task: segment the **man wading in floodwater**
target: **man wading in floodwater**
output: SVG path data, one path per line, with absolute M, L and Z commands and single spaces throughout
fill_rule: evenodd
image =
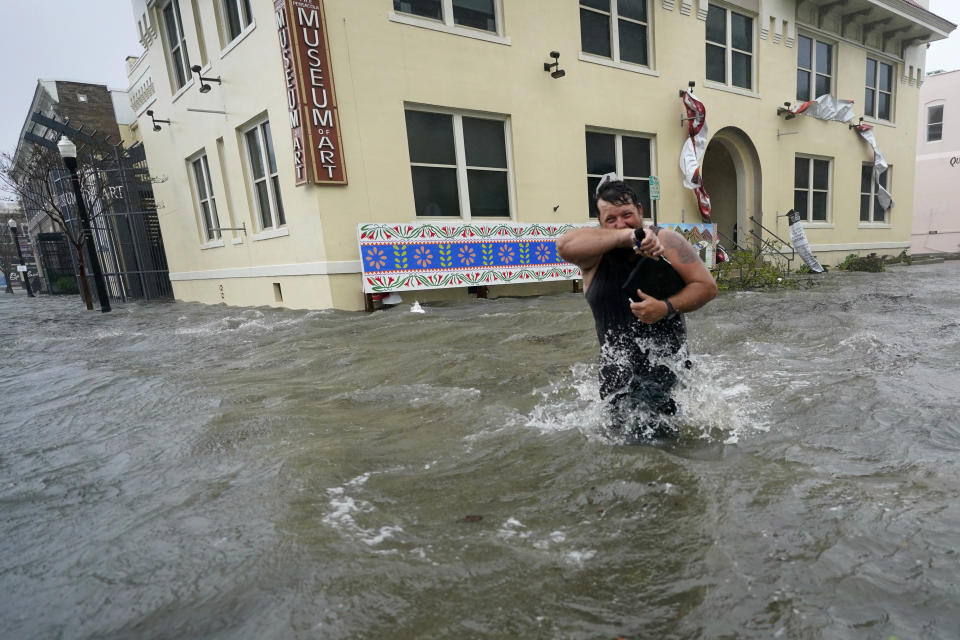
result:
M 593 313 L 600 346 L 600 396 L 613 411 L 617 427 L 629 435 L 644 437 L 670 435 L 671 431 L 664 417 L 674 415 L 678 409 L 670 394 L 678 380 L 672 368 L 685 366 L 686 332 L 683 314 L 700 308 L 716 296 L 717 286 L 694 249 L 682 235 L 669 229 L 643 228 L 643 211 L 636 192 L 612 173 L 602 178 L 595 195 L 600 226 L 571 230 L 557 240 L 557 250 L 562 258 L 579 266 L 582 272 L 585 295 Z

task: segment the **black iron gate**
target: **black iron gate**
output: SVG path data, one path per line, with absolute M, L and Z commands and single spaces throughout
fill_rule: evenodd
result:
M 68 122 L 61 122 L 35 112 L 30 119 L 48 129 L 43 137 L 29 132 L 24 134 L 24 140 L 55 150 L 57 141 L 63 134 L 78 144 L 92 145 L 98 152 L 97 172 L 106 180 L 111 196 L 109 203 L 89 212 L 93 240 L 110 297 L 118 300 L 137 299 L 147 300 L 171 298 L 173 294 L 154 198 L 151 179 L 147 170 L 145 152 L 141 142 L 126 148 L 122 143 L 113 144 L 83 131 L 83 125 L 76 129 Z M 61 236 L 62 245 L 49 245 L 49 253 L 41 252 L 39 269 L 47 276 L 48 291 L 55 292 L 55 277 L 66 287 L 62 274 L 64 246 L 68 255 L 75 286 L 79 273 L 73 249 L 63 234 L 39 234 Z M 51 175 L 56 191 L 69 203 L 75 203 L 69 176 L 65 169 Z M 67 221 L 73 233 L 80 234 L 80 223 L 75 206 L 68 206 L 71 216 Z M 85 272 L 92 292 L 96 289 L 89 266 Z
M 46 284 L 46 291 L 53 294 L 75 294 L 79 292 L 75 266 L 69 244 L 64 233 L 38 233 L 36 240 L 38 268 L 41 272 L 41 278 Z

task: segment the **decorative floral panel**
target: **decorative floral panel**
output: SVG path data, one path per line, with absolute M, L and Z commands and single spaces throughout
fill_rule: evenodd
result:
M 556 253 L 556 240 L 568 230 L 589 225 L 579 224 L 532 224 L 510 223 L 474 224 L 402 223 L 384 224 L 360 223 L 358 229 L 364 292 L 368 293 L 425 289 L 540 282 L 582 279 L 580 268 L 562 260 Z M 716 248 L 715 224 L 687 224 L 683 225 L 661 225 L 677 229 L 692 241 L 712 268 Z

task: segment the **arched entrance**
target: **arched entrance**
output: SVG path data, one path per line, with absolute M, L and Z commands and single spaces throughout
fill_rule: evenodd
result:
M 705 152 L 702 171 L 705 189 L 710 196 L 713 222 L 717 224 L 720 244 L 729 251 L 735 250 L 734 242 L 743 249 L 754 248 L 756 239 L 747 230 L 752 228 L 759 233 L 759 226 L 749 221 L 752 215 L 757 221 L 761 221 L 762 186 L 760 161 L 755 147 L 747 134 L 737 127 L 725 127 L 712 136 Z

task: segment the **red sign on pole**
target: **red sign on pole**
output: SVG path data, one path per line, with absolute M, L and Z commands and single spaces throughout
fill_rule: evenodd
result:
M 289 116 L 294 152 L 296 184 L 347 184 L 339 126 L 339 122 L 322 0 L 274 0 L 274 6 L 283 61 Z

